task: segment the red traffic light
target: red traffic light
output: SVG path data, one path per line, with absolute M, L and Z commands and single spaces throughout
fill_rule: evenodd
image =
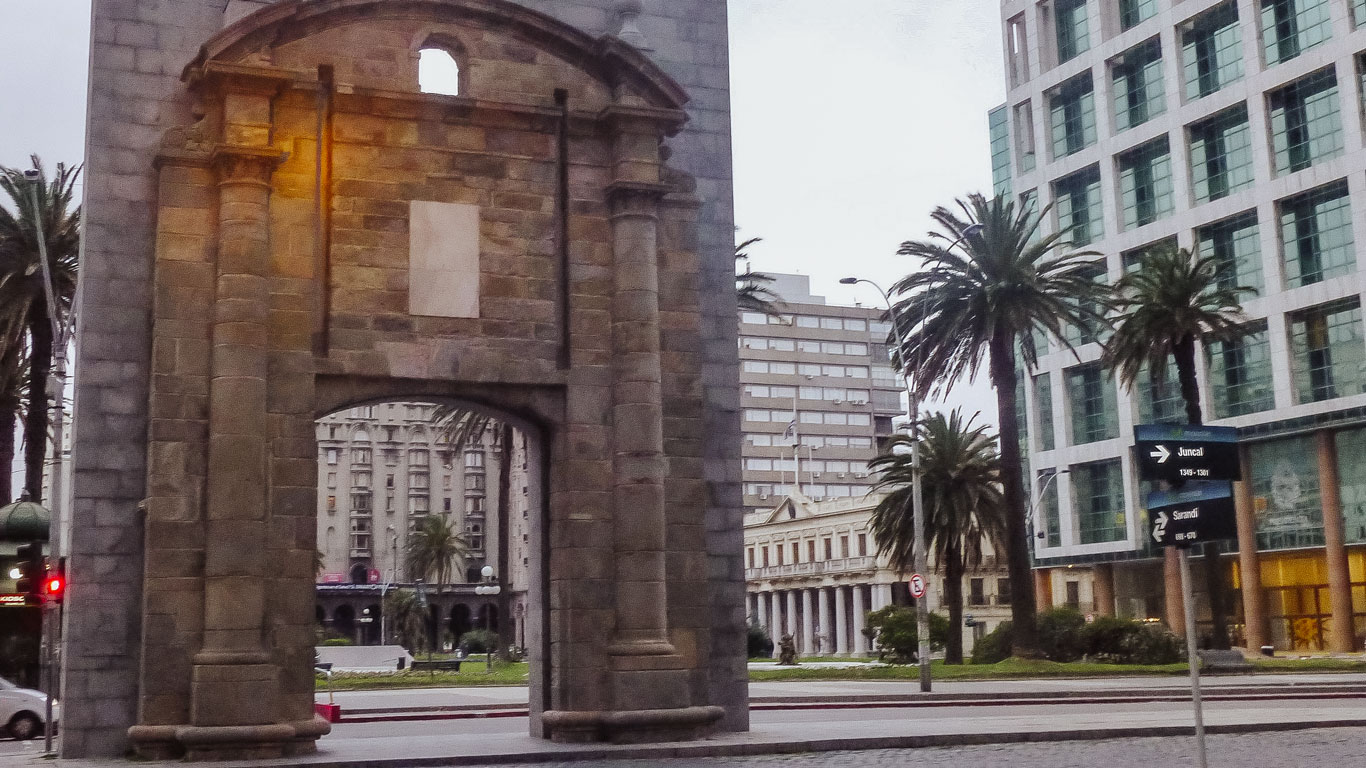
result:
M 45 596 L 53 598 L 60 598 L 64 592 L 65 582 L 63 578 L 59 576 L 49 576 L 44 583 L 44 592 Z

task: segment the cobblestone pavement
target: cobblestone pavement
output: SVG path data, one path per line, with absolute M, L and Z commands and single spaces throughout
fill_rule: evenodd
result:
M 1174 768 L 1198 765 L 1193 736 L 1092 741 L 888 750 L 852 751 L 794 755 L 776 755 L 736 758 L 634 760 L 593 763 L 608 768 L 1019 768 Z M 1210 768 L 1305 768 L 1319 763 L 1347 768 L 1366 764 L 1366 728 L 1331 728 L 1261 734 L 1211 735 L 1208 740 Z M 584 768 L 589 763 L 581 762 L 538 763 L 536 768 Z

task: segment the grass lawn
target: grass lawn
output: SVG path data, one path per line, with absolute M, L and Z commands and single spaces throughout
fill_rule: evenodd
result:
M 1187 673 L 1186 663 L 1166 665 L 1127 665 L 1092 663 L 1065 663 L 1010 659 L 993 665 L 945 665 L 938 660 L 932 664 L 933 680 L 969 680 L 1126 676 L 1179 676 Z M 487 674 L 483 661 L 466 661 L 460 672 L 439 671 L 435 672 L 409 670 L 381 673 L 335 673 L 332 682 L 332 691 L 438 687 L 507 686 L 526 685 L 529 666 L 525 662 L 513 663 L 495 662 L 493 672 Z M 750 681 L 813 680 L 918 680 L 918 667 L 911 665 L 895 666 L 870 664 L 862 667 L 823 669 L 802 667 L 751 671 Z M 1255 671 L 1270 673 L 1320 672 L 1366 672 L 1366 660 L 1330 658 L 1291 659 L 1290 658 L 1254 659 Z M 327 690 L 325 681 L 319 677 L 317 689 L 321 694 Z

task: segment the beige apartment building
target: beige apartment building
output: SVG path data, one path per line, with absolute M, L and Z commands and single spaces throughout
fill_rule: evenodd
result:
M 887 336 L 891 327 L 882 320 L 882 309 L 828 305 L 823 297 L 812 295 L 808 276 L 779 274 L 770 288 L 782 298 L 779 316 L 744 311 L 740 316 L 740 349 L 744 444 L 742 448 L 744 500 L 747 513 L 771 509 L 779 498 L 797 492 L 812 500 L 860 498 L 871 489 L 866 463 L 876 455 L 879 439 L 893 433 L 893 419 L 903 413 L 900 380 L 888 362 Z

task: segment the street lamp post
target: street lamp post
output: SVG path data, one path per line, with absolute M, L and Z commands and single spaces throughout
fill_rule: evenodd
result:
M 491 565 L 484 565 L 480 572 L 483 580 L 475 589 L 476 595 L 485 596 L 495 599 L 503 590 L 497 582 L 494 569 Z M 485 605 L 485 626 L 486 634 L 492 634 L 491 622 L 494 600 L 490 599 Z M 486 646 L 486 672 L 492 673 L 492 649 Z
M 925 517 L 923 509 L 923 477 L 920 453 L 920 399 L 917 387 L 912 383 L 911 364 L 907 357 L 906 340 L 898 314 L 886 291 L 878 284 L 870 280 L 856 277 L 847 277 L 840 280 L 840 284 L 851 285 L 865 282 L 877 290 L 885 303 L 897 343 L 898 352 L 901 357 L 903 380 L 907 392 L 911 433 L 913 532 L 914 539 L 913 566 L 917 574 L 925 577 L 927 566 L 925 531 Z M 930 643 L 928 613 L 928 589 L 925 596 L 916 599 L 919 675 L 921 692 L 931 692 Z M 983 225 L 974 224 L 964 229 L 960 237 L 944 250 L 951 250 L 965 239 L 980 232 Z
M 61 537 L 64 487 L 63 480 L 64 404 L 68 341 L 66 325 L 57 306 L 38 196 L 42 175 L 38 168 L 24 170 L 24 176 L 29 188 L 47 313 L 52 335 L 53 368 L 46 384 L 47 394 L 56 405 L 50 424 L 54 442 L 51 487 L 52 491 L 48 506 L 50 515 L 49 530 L 49 558 L 56 565 L 62 556 Z M 46 685 L 45 724 L 51 724 L 56 676 L 54 666 L 54 655 L 57 641 L 58 605 L 47 599 L 42 606 L 44 617 L 44 661 Z M 45 726 L 44 754 L 52 754 L 53 727 Z

